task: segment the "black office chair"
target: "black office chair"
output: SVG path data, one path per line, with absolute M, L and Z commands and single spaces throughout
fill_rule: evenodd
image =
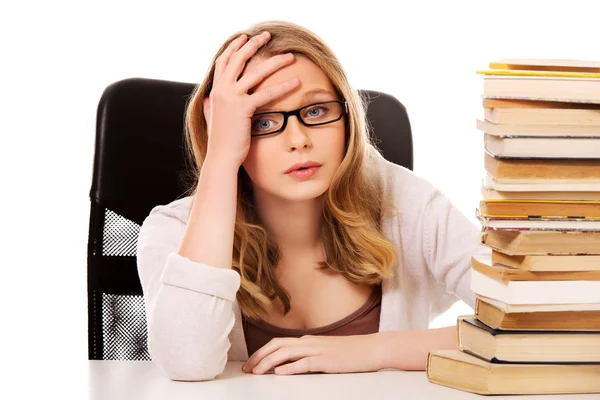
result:
M 91 205 L 88 247 L 88 343 L 89 359 L 149 360 L 146 335 L 146 322 L 142 292 L 136 265 L 136 246 L 140 225 L 153 207 L 169 203 L 183 196 L 187 188 L 182 178 L 186 170 L 183 129 L 184 110 L 195 84 L 135 78 L 116 82 L 105 89 L 98 105 L 93 178 L 90 194 Z M 391 95 L 372 91 L 362 91 L 371 98 L 367 113 L 380 149 L 387 160 L 413 170 L 413 152 L 411 128 L 405 107 Z

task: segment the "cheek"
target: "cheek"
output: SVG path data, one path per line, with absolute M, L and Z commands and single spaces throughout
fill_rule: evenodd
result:
M 248 155 L 242 165 L 253 182 L 259 186 L 264 186 L 264 183 L 270 180 L 269 176 L 270 176 L 277 171 L 279 167 L 272 155 L 274 153 L 271 147 L 273 147 L 267 140 L 261 139 L 251 144 Z
M 345 150 L 345 132 L 342 128 L 342 130 L 336 130 L 335 132 L 331 132 L 331 134 L 327 136 L 327 146 L 331 155 L 339 159 L 340 157 L 343 158 Z

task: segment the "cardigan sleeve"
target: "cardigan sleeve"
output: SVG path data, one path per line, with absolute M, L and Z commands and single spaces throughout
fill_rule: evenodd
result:
M 161 205 L 152 210 L 141 226 L 137 246 L 137 267 L 143 291 L 148 333 L 148 349 L 152 359 L 162 372 L 173 380 L 192 381 L 212 380 L 225 369 L 227 354 L 231 345 L 228 336 L 234 325 L 233 303 L 240 285 L 240 276 L 236 271 L 194 262 L 178 254 L 177 250 L 185 231 L 185 224 L 166 210 Z
M 471 289 L 470 281 L 471 273 L 471 256 L 476 255 L 490 255 L 492 250 L 480 243 L 480 228 L 469 220 L 461 211 L 454 206 L 447 196 L 436 190 L 428 202 L 422 217 L 423 256 L 434 279 L 445 289 L 445 293 L 435 293 L 434 303 L 437 313 L 443 313 L 459 299 L 463 301 L 473 309 L 475 305 L 475 295 Z

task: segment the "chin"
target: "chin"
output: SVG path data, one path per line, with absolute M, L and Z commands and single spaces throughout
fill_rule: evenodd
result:
M 279 186 L 274 194 L 287 200 L 294 201 L 301 201 L 312 200 L 321 196 L 327 191 L 328 187 L 325 182 L 318 180 L 308 182 L 302 182 Z

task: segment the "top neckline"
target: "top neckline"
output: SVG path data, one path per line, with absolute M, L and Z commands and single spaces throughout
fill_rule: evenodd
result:
M 272 333 L 297 336 L 322 334 L 331 331 L 351 322 L 365 313 L 380 298 L 381 292 L 381 286 L 380 284 L 373 287 L 373 289 L 368 299 L 360 308 L 343 318 L 335 322 L 319 327 L 302 329 L 292 328 L 284 328 L 270 324 L 262 320 L 256 321 L 247 321 L 250 323 Z

